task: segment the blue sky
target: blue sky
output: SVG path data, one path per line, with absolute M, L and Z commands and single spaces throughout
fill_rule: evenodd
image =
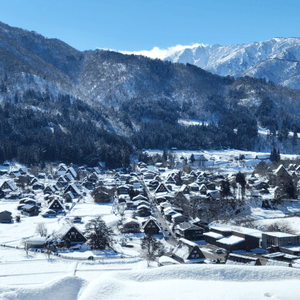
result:
M 12 26 L 35 31 L 49 38 L 58 38 L 79 50 L 92 50 L 100 48 L 128 51 L 150 50 L 154 47 L 166 48 L 178 45 L 191 45 L 195 43 L 206 44 L 219 44 L 223 45 L 264 41 L 276 37 L 300 37 L 300 0 L 227 0 L 188 0 L 184 1 L 174 0 L 153 0 L 149 1 L 137 0 L 108 0 L 104 1 L 56 0 L 0 0 L 0 21 Z

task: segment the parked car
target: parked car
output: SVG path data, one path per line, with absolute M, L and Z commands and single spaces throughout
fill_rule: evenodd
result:
M 215 253 L 219 254 L 222 254 L 223 253 L 223 249 L 219 248 L 220 249 L 216 249 L 215 252 Z

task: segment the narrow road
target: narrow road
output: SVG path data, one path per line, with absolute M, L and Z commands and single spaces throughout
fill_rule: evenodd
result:
M 138 177 L 144 188 L 147 194 L 147 196 L 151 205 L 151 207 L 153 214 L 161 228 L 164 238 L 170 245 L 175 246 L 178 244 L 177 240 L 174 238 L 173 233 L 168 224 L 161 213 L 157 207 L 155 203 L 155 196 L 151 194 L 148 188 L 143 179 L 139 176 Z

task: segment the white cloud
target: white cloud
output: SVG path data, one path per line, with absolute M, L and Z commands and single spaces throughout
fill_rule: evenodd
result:
M 161 49 L 158 47 L 154 47 L 152 50 L 148 51 L 150 50 L 132 51 L 134 52 L 126 51 L 118 51 L 124 54 L 130 54 L 141 55 L 146 56 L 152 58 L 156 58 L 163 59 L 171 55 L 175 52 L 184 50 L 185 49 L 191 49 L 199 46 L 202 44 L 195 44 L 193 45 L 187 46 L 179 45 L 165 49 Z

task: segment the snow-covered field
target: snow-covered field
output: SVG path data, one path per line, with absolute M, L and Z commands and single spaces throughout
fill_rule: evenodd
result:
M 97 277 L 109 271 L 122 270 L 130 270 L 138 268 L 138 267 L 141 262 L 141 258 L 118 258 L 110 259 L 108 255 L 107 255 L 106 259 L 97 258 L 93 263 L 86 260 L 77 260 L 65 259 L 53 256 L 49 260 L 44 254 L 30 251 L 28 255 L 22 250 L 3 247 L 0 247 L 0 286 L 9 286 L 28 285 L 43 284 L 58 277 L 67 276 L 77 276 L 88 281 L 91 281 Z M 76 257 L 76 255 L 68 253 L 68 256 Z M 90 255 L 89 253 L 85 253 L 84 256 Z

